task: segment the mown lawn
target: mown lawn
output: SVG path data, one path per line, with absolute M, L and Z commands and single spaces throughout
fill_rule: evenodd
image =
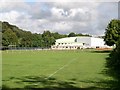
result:
M 96 89 L 104 89 L 109 88 L 108 83 L 105 82 L 108 80 L 112 80 L 112 78 L 104 74 L 103 71 L 105 68 L 105 63 L 109 53 L 107 52 L 102 52 L 91 50 L 86 50 L 66 51 L 52 51 L 42 50 L 44 51 L 38 50 L 27 50 L 29 51 L 21 50 L 22 51 L 18 50 L 14 51 L 2 51 L 2 82 L 3 88 L 77 88 Z

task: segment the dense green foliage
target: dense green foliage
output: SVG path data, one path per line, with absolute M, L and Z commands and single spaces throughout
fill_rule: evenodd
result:
M 106 80 L 112 80 L 112 78 L 101 73 L 101 72 L 105 67 L 105 59 L 108 55 L 108 53 L 103 53 L 98 51 L 94 51 L 88 50 L 89 51 L 84 50 L 68 51 L 57 51 L 47 50 L 49 51 L 43 50 L 14 50 L 16 51 L 12 50 L 13 51 L 7 50 L 9 51 L 2 51 L 2 56 L 3 60 L 2 63 L 3 69 L 2 73 L 3 77 L 3 81 L 2 83 L 4 88 L 5 86 L 9 88 L 53 88 L 49 90 L 53 90 L 56 86 L 56 88 L 74 88 L 69 90 L 73 90 L 76 88 L 81 90 L 80 88 L 87 88 L 84 90 L 106 90 L 106 88 L 110 88 L 109 85 L 109 83 L 105 83 L 108 81 Z M 56 89 L 54 90 L 58 90 L 60 89 Z M 48 76 L 53 75 L 50 77 Z
M 7 22 L 3 22 L 2 25 L 2 45 L 4 46 L 15 45 L 19 47 L 42 47 L 44 42 L 42 38 L 42 35 L 40 34 L 35 34 L 37 33 L 32 34 L 32 33 L 28 31 L 24 31 L 18 28 L 17 26 L 11 25 Z
M 70 34 L 73 34 L 71 33 L 68 35 L 60 34 L 57 32 L 51 33 L 53 32 L 48 31 L 44 31 L 42 34 L 32 33 L 30 31 L 26 31 L 21 29 L 14 25 L 12 25 L 7 22 L 0 22 L 0 33 L 2 33 L 2 45 L 4 46 L 8 46 L 6 47 L 10 46 L 25 47 L 35 47 L 48 48 L 55 43 L 55 39 L 63 38 L 65 37 L 72 36 L 74 36 Z M 76 34 L 73 35 L 75 36 L 89 36 L 91 35 Z
M 91 35 L 87 34 L 80 34 L 82 33 L 77 34 L 73 32 L 72 32 L 70 33 L 69 33 L 68 37 L 72 37 L 79 36 L 86 36 L 91 37 Z
M 120 39 L 119 39 L 116 45 L 116 48 L 111 52 L 110 57 L 107 63 L 107 65 L 110 69 L 110 73 L 116 78 L 120 80 Z
M 107 45 L 111 46 L 117 43 L 117 42 L 120 37 L 120 20 L 116 20 L 115 19 L 111 20 L 106 29 L 105 35 L 104 39 Z
M 74 32 L 72 32 L 67 36 L 70 37 L 75 37 L 76 36 Z
M 106 65 L 108 68 L 108 74 L 114 77 L 117 81 L 115 84 L 116 84 L 116 87 L 113 89 L 111 90 L 120 90 L 120 84 L 119 86 L 120 82 L 120 20 L 112 20 L 108 25 L 108 26 L 105 37 L 106 44 L 110 46 L 114 44 L 115 44 L 116 48 L 111 52 L 106 64 Z

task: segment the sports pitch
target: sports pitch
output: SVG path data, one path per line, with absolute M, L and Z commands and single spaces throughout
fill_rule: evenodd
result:
M 99 88 L 108 88 L 107 84 L 104 83 L 104 81 L 111 80 L 112 78 L 104 74 L 103 71 L 105 68 L 105 63 L 109 53 L 105 52 L 101 52 L 92 50 L 84 50 L 62 51 L 42 50 L 16 50 L 12 51 L 2 51 L 2 82 L 3 88 L 84 88 L 88 89 L 92 88 L 91 90 Z

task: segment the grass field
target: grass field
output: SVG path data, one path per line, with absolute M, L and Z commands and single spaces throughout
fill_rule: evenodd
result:
M 102 73 L 102 72 L 105 68 L 105 59 L 108 55 L 110 53 L 104 52 L 95 51 L 87 50 L 65 51 L 52 51 L 42 50 L 44 51 L 36 50 L 35 51 L 31 50 L 26 51 L 22 50 L 20 51 L 18 50 L 14 51 L 2 51 L 2 76 L 3 74 L 2 80 L 3 78 L 2 82 L 3 88 L 84 88 L 93 90 L 93 89 L 97 90 L 101 88 L 108 88 L 108 85 L 105 83 L 104 82 L 108 80 L 111 80 L 112 78 Z

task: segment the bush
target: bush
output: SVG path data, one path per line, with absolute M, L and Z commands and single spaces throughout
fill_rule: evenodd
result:
M 120 39 L 119 39 L 116 45 L 116 48 L 112 51 L 110 55 L 110 59 L 108 60 L 107 65 L 110 69 L 111 70 L 111 74 L 114 75 L 115 78 L 119 80 L 120 80 Z
M 108 69 L 107 70 L 107 74 L 113 77 L 114 79 L 114 83 L 111 83 L 110 88 L 111 86 L 111 90 L 120 90 L 120 84 L 119 86 L 120 82 L 120 38 L 116 45 L 116 47 L 110 54 L 110 56 L 107 61 L 107 65 L 106 63 Z

